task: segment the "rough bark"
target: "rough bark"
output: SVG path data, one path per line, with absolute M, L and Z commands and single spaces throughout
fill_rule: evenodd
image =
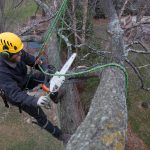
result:
M 71 83 L 72 81 L 68 84 L 65 85 L 66 93 L 61 103 L 60 111 L 61 113 L 61 127 L 64 132 L 72 134 L 76 131 L 77 127 L 79 126 L 82 121 L 84 117 L 84 114 L 81 104 L 78 90 L 77 89 L 76 84 L 72 83 Z
M 101 80 L 91 104 L 89 112 L 85 119 L 71 138 L 67 145 L 66 150 L 76 150 L 80 149 L 85 150 L 107 150 L 118 149 L 123 150 L 125 147 L 126 136 L 127 126 L 127 110 L 126 106 L 125 87 L 125 79 L 123 74 L 120 69 L 112 68 L 108 68 L 103 71 L 102 75 Z M 123 65 L 124 63 L 124 44 L 122 36 L 123 36 L 123 32 L 121 29 L 118 18 L 117 13 L 113 5 L 112 0 L 103 0 L 103 6 L 105 11 L 105 15 L 109 18 L 110 22 L 108 28 L 109 26 L 109 32 L 111 36 L 111 45 L 113 62 L 116 62 Z
M 66 149 L 69 150 L 80 150 L 78 149 L 90 150 L 94 149 L 95 150 L 99 149 L 102 150 L 111 149 L 109 150 L 116 149 L 119 147 L 123 150 L 124 149 L 126 130 L 127 115 L 126 114 L 126 102 L 124 83 L 124 76 L 120 70 L 116 69 L 108 68 L 102 74 L 102 78 L 91 104 L 89 112 L 86 117 L 84 121 L 77 130 L 76 132 L 71 138 L 68 144 Z
M 120 25 L 119 19 L 116 11 L 111 0 L 105 0 L 107 1 L 103 1 L 104 11 L 109 20 L 108 31 L 110 33 L 111 39 L 112 56 L 113 62 L 114 62 L 122 64 L 124 63 L 124 55 L 125 53 L 124 48 L 123 33 L 124 33 Z

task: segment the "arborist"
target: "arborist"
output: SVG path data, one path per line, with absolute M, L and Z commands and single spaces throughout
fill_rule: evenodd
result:
M 59 140 L 66 142 L 68 140 L 69 136 L 69 135 L 62 132 L 58 127 L 53 125 L 47 118 L 41 107 L 45 107 L 49 106 L 50 102 L 50 97 L 56 104 L 56 98 L 57 100 L 58 93 L 54 93 L 49 96 L 44 96 L 36 97 L 28 95 L 23 89 L 27 86 L 28 90 L 33 88 L 39 84 L 36 80 L 43 80 L 44 76 L 43 74 L 33 74 L 30 78 L 28 85 L 26 85 L 28 81 L 27 66 L 25 65 L 32 66 L 30 67 L 35 66 L 35 68 L 39 68 L 37 66 L 43 62 L 40 59 L 38 60 L 33 56 L 23 50 L 24 46 L 23 42 L 21 40 L 16 34 L 8 32 L 5 32 L 0 34 L 0 55 L 1 53 L 0 62 L 0 88 L 3 92 L 9 103 L 19 108 L 27 113 L 36 119 L 38 125 L 42 128 L 46 130 Z

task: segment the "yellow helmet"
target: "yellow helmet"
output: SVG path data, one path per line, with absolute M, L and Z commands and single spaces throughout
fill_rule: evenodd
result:
M 16 53 L 17 53 L 22 50 L 24 46 L 21 40 L 16 34 L 9 32 L 3 32 L 5 33 L 1 33 L 0 36 L 0 53 L 4 52 L 4 53 L 6 52 L 15 54 Z

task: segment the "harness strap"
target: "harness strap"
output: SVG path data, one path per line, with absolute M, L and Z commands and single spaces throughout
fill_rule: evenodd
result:
M 0 95 L 2 98 L 5 105 L 5 107 L 9 108 L 9 107 L 6 96 L 5 97 L 5 93 L 1 88 L 0 91 Z
M 7 98 L 5 94 L 4 90 L 0 89 L 0 95 L 2 98 L 5 105 L 5 107 L 9 108 L 10 107 L 8 103 Z M 22 113 L 22 110 L 20 105 L 19 108 L 19 112 Z

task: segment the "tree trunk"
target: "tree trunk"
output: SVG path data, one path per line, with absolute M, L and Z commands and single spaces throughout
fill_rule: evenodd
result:
M 103 71 L 101 81 L 96 92 L 91 104 L 89 112 L 86 117 L 82 124 L 80 125 L 75 133 L 71 138 L 67 145 L 67 150 L 76 150 L 80 149 L 85 150 L 107 150 L 118 149 L 123 150 L 125 147 L 126 136 L 127 126 L 127 112 L 125 92 L 125 79 L 123 73 L 120 69 L 112 68 L 108 68 Z M 123 65 L 124 63 L 124 44 L 122 36 L 123 36 L 123 32 L 120 26 L 118 17 L 115 9 L 113 5 L 112 0 L 103 0 L 103 6 L 105 11 L 105 15 L 110 19 L 109 28 L 109 32 L 111 36 L 111 44 L 113 61 Z
M 77 21 L 75 9 L 75 4 L 76 6 L 75 0 L 71 0 L 72 8 L 73 21 L 73 25 L 74 35 L 75 45 L 79 44 L 78 43 L 77 34 L 76 28 L 77 30 Z M 77 49 L 76 47 L 76 51 L 77 53 Z
M 83 19 L 82 32 L 82 44 L 84 44 L 85 43 L 86 31 L 87 17 L 88 13 L 87 15 L 88 11 L 88 0 L 84 0 L 83 3 Z
M 66 93 L 61 103 L 60 111 L 61 113 L 61 127 L 64 132 L 72 134 L 76 131 L 77 128 L 83 120 L 84 118 L 84 111 L 83 111 L 79 95 L 79 93 L 75 84 L 72 83 L 72 80 L 70 83 L 65 85 Z
M 74 133 L 77 128 L 83 119 L 84 117 L 84 113 L 81 104 L 78 89 L 77 91 L 76 85 L 71 82 L 73 81 L 67 81 L 67 84 L 63 84 L 65 85 L 63 87 L 65 91 L 66 91 L 64 96 L 61 101 L 60 106 L 60 121 L 62 130 L 68 133 Z M 52 64 L 58 68 L 63 65 L 61 61 L 60 52 L 59 53 L 58 42 L 56 32 L 52 35 L 50 42 L 49 47 L 48 45 L 49 53 L 48 52 L 49 59 L 49 63 Z

